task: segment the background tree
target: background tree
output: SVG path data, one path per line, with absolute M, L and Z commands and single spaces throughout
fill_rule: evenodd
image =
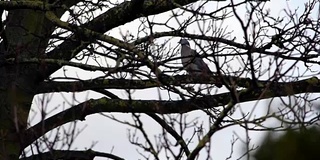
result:
M 273 160 L 288 159 L 297 160 L 312 159 L 316 158 L 319 150 L 319 129 L 315 127 L 311 128 L 302 128 L 298 131 L 294 131 L 290 129 L 283 135 L 279 136 L 275 136 L 271 133 L 266 136 L 261 146 L 254 155 L 257 160 Z
M 284 9 L 278 17 L 274 17 L 268 7 L 269 2 L 233 1 L 218 2 L 212 1 L 172 0 L 136 0 L 120 2 L 112 1 L 83 1 L 73 0 L 65 1 L 1 1 L 0 6 L 2 15 L 1 26 L 1 64 L 0 151 L 0 159 L 60 159 L 92 159 L 97 156 L 120 160 L 121 155 L 91 151 L 70 150 L 78 133 L 75 125 L 65 128 L 65 124 L 79 120 L 84 121 L 88 115 L 100 113 L 104 116 L 133 128 L 128 134 L 129 142 L 143 149 L 139 154 L 147 159 L 195 159 L 202 156 L 210 159 L 212 136 L 219 131 L 235 125 L 242 127 L 247 134 L 243 142 L 246 146 L 245 156 L 255 149 L 250 144 L 249 131 L 282 131 L 295 126 L 307 126 L 315 123 L 319 118 L 314 109 L 313 101 L 317 100 L 316 94 L 320 89 L 318 65 L 319 23 L 317 15 L 319 3 L 317 0 L 306 0 L 303 11 L 290 8 Z M 180 39 L 175 37 L 190 38 L 191 47 L 196 49 L 202 58 L 215 69 L 215 74 L 210 77 L 194 77 L 183 74 L 178 47 L 171 47 Z M 48 93 L 61 92 L 62 97 L 67 91 L 75 94 L 88 90 L 102 94 L 101 98 L 79 100 L 73 96 L 70 100 L 71 107 L 57 106 L 61 111 L 53 114 L 45 105 L 51 100 Z M 144 125 L 146 116 L 152 119 L 162 127 L 162 132 L 151 139 L 148 126 Z M 142 99 L 135 98 L 134 92 L 154 87 L 160 92 L 152 92 L 159 97 L 151 99 L 146 96 Z M 40 120 L 34 124 L 29 123 L 32 118 L 32 103 L 40 109 Z M 193 118 L 188 118 L 187 112 L 199 111 L 207 121 L 203 122 Z M 132 115 L 132 121 L 122 119 L 112 114 L 103 113 L 124 113 Z M 255 105 L 248 112 L 243 110 L 247 101 L 257 101 Z M 136 26 L 124 31 L 118 28 L 130 22 L 135 22 Z M 265 124 L 270 118 L 282 122 L 272 127 Z M 266 111 L 263 115 L 255 116 L 256 107 Z M 237 30 L 228 29 L 227 21 L 232 21 Z M 269 105 L 257 105 L 263 99 L 269 99 Z M 42 101 L 35 101 L 38 96 L 43 96 Z M 279 105 L 273 107 L 274 97 Z M 124 91 L 127 95 L 119 94 L 117 90 Z M 53 73 L 61 71 L 59 76 Z M 230 158 L 233 153 L 233 141 Z M 121 34 L 115 37 L 114 32 Z M 159 14 L 167 12 L 167 16 Z M 215 87 L 222 84 L 222 88 Z M 57 144 L 63 147 L 57 148 Z

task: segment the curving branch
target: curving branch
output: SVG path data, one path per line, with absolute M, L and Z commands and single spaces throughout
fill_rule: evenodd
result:
M 174 128 L 173 128 L 169 125 L 162 119 L 157 115 L 153 113 L 147 113 L 147 115 L 153 119 L 159 124 L 169 133 L 174 137 L 177 142 L 182 148 L 186 155 L 187 156 L 189 156 L 190 152 L 190 151 L 187 145 L 182 136 L 181 136 L 176 132 Z
M 219 115 L 215 121 L 210 127 L 209 131 L 204 135 L 202 139 L 201 138 L 198 144 L 195 148 L 188 156 L 187 160 L 194 160 L 197 156 L 199 153 L 211 139 L 212 135 L 219 130 L 220 130 L 220 126 L 223 120 L 227 115 L 228 112 L 233 108 L 236 103 L 233 99 L 227 106 Z M 243 92 L 241 92 L 245 94 L 247 93 Z
M 57 159 L 72 160 L 76 159 L 87 160 L 92 160 L 96 157 L 102 157 L 109 158 L 115 160 L 124 160 L 124 159 L 115 155 L 108 153 L 100 152 L 89 149 L 90 150 L 76 150 L 78 151 L 72 150 L 51 150 L 47 152 L 41 153 L 36 155 L 28 156 L 30 157 L 20 158 L 23 160 L 48 160 Z

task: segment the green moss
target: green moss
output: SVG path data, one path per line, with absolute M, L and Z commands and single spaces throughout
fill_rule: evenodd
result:
M 315 85 L 319 83 L 319 79 L 317 77 L 313 77 L 308 79 L 305 81 L 311 85 Z
M 119 101 L 119 106 L 122 107 L 126 107 L 127 105 L 128 104 L 124 101 Z M 134 105 L 133 104 L 133 106 L 134 106 Z
M 154 1 L 144 1 L 143 7 L 146 8 L 150 8 L 148 7 L 154 6 Z

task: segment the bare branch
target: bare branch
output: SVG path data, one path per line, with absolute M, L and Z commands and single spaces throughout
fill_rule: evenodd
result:
M 20 159 L 25 160 L 44 160 L 59 159 L 70 160 L 75 159 L 88 160 L 92 160 L 96 157 L 103 157 L 112 159 L 117 160 L 124 160 L 124 159 L 112 154 L 108 153 L 100 152 L 89 149 L 90 150 L 85 150 L 83 151 L 79 150 L 75 151 L 69 150 L 51 150 L 47 152 L 41 153 L 27 157 L 23 158 Z

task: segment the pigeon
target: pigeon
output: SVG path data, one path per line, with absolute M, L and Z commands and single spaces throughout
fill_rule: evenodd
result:
M 209 69 L 208 65 L 204 62 L 202 58 L 200 58 L 196 51 L 190 48 L 190 46 L 189 42 L 185 39 L 181 39 L 179 42 L 181 45 L 181 60 L 184 68 L 188 73 L 189 74 L 195 76 L 209 76 L 213 74 L 213 72 Z
M 213 73 L 209 68 L 208 66 L 203 60 L 196 52 L 196 51 L 190 48 L 190 46 L 189 42 L 185 39 L 182 38 L 179 42 L 181 45 L 181 58 L 182 64 L 184 68 L 188 73 L 189 74 L 193 76 L 197 76 L 201 78 L 206 78 L 212 75 L 213 75 Z M 222 87 L 222 84 L 218 77 L 218 79 L 215 84 L 215 85 L 220 88 Z

